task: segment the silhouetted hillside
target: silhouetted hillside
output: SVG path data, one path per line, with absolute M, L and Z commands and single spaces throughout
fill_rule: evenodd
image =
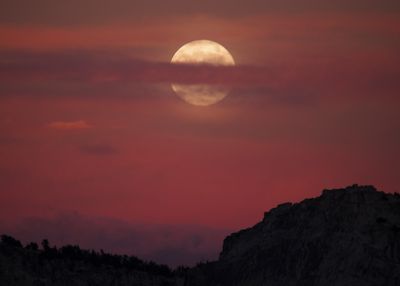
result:
M 374 286 L 400 286 L 400 195 L 378 192 L 374 187 L 355 185 L 344 189 L 325 190 L 320 197 L 305 200 L 296 204 L 282 204 L 266 213 L 263 220 L 251 228 L 232 234 L 225 239 L 223 248 L 218 261 L 199 264 L 192 269 L 181 268 L 172 272 L 167 266 L 144 262 L 135 257 L 122 256 L 83 250 L 76 246 L 65 246 L 57 249 L 44 240 L 41 247 L 33 243 L 23 247 L 20 242 L 9 236 L 3 236 L 0 245 L 0 285 L 129 285 L 224 286 L 259 286 L 263 285 L 276 286 L 306 285 L 311 286 Z
M 133 256 L 124 256 L 108 254 L 101 251 L 100 253 L 93 251 L 83 250 L 76 246 L 70 245 L 64 246 L 58 249 L 50 246 L 48 240 L 43 240 L 41 248 L 35 243 L 29 243 L 24 247 L 18 240 L 3 234 L 0 245 L 0 285 L 70 285 L 161 285 L 165 286 L 170 285 L 180 285 L 179 271 L 172 272 L 168 266 L 156 264 L 152 262 L 145 262 Z
M 344 189 L 325 190 L 321 196 L 314 199 L 308 199 L 296 204 L 282 204 L 266 213 L 263 220 L 253 227 L 230 235 L 224 241 L 223 250 L 217 262 L 206 264 L 191 271 L 190 285 L 214 285 L 233 286 L 237 285 L 300 286 L 342 286 L 371 285 L 400 286 L 400 195 L 378 192 L 373 186 L 359 186 L 355 185 Z

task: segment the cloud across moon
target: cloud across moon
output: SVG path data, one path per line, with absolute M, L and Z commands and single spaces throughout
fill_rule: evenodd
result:
M 197 40 L 188 43 L 181 47 L 174 55 L 171 60 L 171 64 L 209 65 L 214 66 L 234 66 L 235 62 L 229 51 L 224 47 L 218 43 L 207 40 Z M 229 92 L 229 88 L 221 85 L 199 84 L 186 84 L 172 83 L 172 88 L 176 94 L 186 102 L 193 105 L 200 106 L 207 106 L 215 104 L 225 98 Z

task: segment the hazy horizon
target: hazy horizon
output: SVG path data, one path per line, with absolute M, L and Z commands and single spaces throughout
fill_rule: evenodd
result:
M 280 203 L 318 196 L 322 189 L 344 187 L 355 183 L 375 185 L 378 189 L 389 193 L 399 191 L 400 147 L 400 55 L 400 17 L 400 2 L 391 0 L 375 1 L 268 0 L 238 1 L 127 1 L 123 0 L 39 1 L 18 0 L 0 3 L 0 233 L 4 229 L 19 235 L 18 239 L 46 238 L 57 243 L 80 242 L 87 248 L 103 247 L 114 251 L 129 253 L 140 250 L 139 254 L 171 264 L 185 263 L 217 257 L 224 236 L 230 232 L 251 226 L 261 219 L 264 212 Z M 178 66 L 170 64 L 172 56 L 184 43 L 205 38 L 220 43 L 231 53 L 236 67 Z M 180 99 L 171 88 L 171 81 L 186 84 L 222 84 L 232 91 L 222 101 L 207 107 L 193 106 Z

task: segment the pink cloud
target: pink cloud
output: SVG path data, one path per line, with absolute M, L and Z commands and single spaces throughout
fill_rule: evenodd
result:
M 93 126 L 89 124 L 85 121 L 84 120 L 80 120 L 78 121 L 55 121 L 48 124 L 48 127 L 59 130 L 79 130 L 92 128 Z

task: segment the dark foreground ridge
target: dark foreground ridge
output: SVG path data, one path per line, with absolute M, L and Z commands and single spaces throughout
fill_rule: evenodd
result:
M 0 247 L 0 285 L 91 285 L 218 286 L 295 286 L 345 286 L 349 285 L 378 286 L 400 286 L 400 195 L 378 192 L 373 186 L 359 186 L 355 185 L 344 189 L 324 190 L 321 196 L 313 199 L 308 199 L 296 204 L 282 204 L 266 213 L 263 220 L 254 226 L 230 235 L 226 238 L 218 261 L 198 264 L 195 268 L 182 268 L 172 271 L 167 267 L 144 262 L 134 257 L 118 256 L 81 250 L 75 246 L 68 246 L 58 249 L 49 247 L 45 242 L 40 250 L 33 244 L 24 247 L 13 238 L 4 235 Z

